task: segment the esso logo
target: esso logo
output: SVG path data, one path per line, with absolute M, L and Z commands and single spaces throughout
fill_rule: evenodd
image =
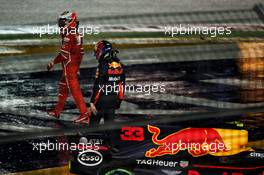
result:
M 86 151 L 79 153 L 78 158 L 77 156 L 78 163 L 79 161 L 82 165 L 87 166 L 96 166 L 103 162 L 103 157 L 101 153 L 97 151 L 93 150 L 86 150 Z

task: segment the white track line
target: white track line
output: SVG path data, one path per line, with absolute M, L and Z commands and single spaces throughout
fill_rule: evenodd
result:
M 246 89 L 264 89 L 264 82 L 259 80 L 260 81 L 256 80 L 252 81 L 253 80 L 242 80 L 235 78 L 224 78 L 222 79 L 212 79 L 204 80 L 200 80 L 201 82 L 217 84 L 222 84 L 236 86 L 242 87 Z
M 55 128 L 47 127 L 33 125 L 23 124 L 16 124 L 5 122 L 1 122 L 0 129 L 3 130 L 13 131 L 20 132 L 29 132 L 42 131 L 42 130 L 44 131 L 53 129 Z
M 183 96 L 179 96 L 171 94 L 154 94 L 156 95 L 149 96 L 145 96 L 145 99 L 160 101 L 168 101 L 178 103 L 195 105 L 222 109 L 240 109 L 250 107 L 259 107 L 264 106 L 264 102 L 260 103 L 252 103 L 244 104 L 228 102 L 217 101 L 215 100 L 210 100 L 203 98 L 196 98 Z M 134 98 L 138 96 L 142 96 L 140 95 L 134 95 Z

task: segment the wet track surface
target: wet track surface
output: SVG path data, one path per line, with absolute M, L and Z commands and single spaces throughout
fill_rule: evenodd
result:
M 126 99 L 121 108 L 118 112 L 116 120 L 119 121 L 138 119 L 150 115 L 159 116 L 159 114 L 175 114 L 196 112 L 203 111 L 216 111 L 223 108 L 229 109 L 242 107 L 248 104 L 257 104 L 263 102 L 263 96 L 261 100 L 252 101 L 251 96 L 255 96 L 254 85 L 252 89 L 246 89 L 241 88 L 242 80 L 252 81 L 256 84 L 259 79 L 244 79 L 239 71 L 235 59 L 216 60 L 179 62 L 133 65 L 126 65 L 128 84 L 159 85 L 164 85 L 166 90 L 164 93 L 159 92 L 148 95 L 148 92 L 136 93 L 126 93 Z M 0 77 L 1 91 L 0 95 L 1 107 L 1 113 L 0 117 L 1 123 L 0 134 L 4 136 L 21 132 L 43 131 L 53 128 L 63 128 L 72 126 L 70 121 L 77 117 L 78 113 L 70 97 L 67 103 L 66 110 L 62 116 L 63 124 L 48 117 L 45 112 L 56 104 L 58 83 L 61 71 L 52 72 L 25 73 L 15 74 L 5 74 Z M 40 154 L 30 150 L 33 141 L 3 144 L 2 144 L 0 166 L 3 169 L 9 171 L 27 170 L 37 168 L 51 167 L 59 165 L 65 165 L 68 153 L 49 152 Z M 251 116 L 249 115 L 241 116 L 240 120 L 250 132 L 254 132 L 254 135 L 250 136 L 250 140 L 256 140 L 263 139 L 261 134 L 263 125 L 263 114 Z M 95 68 L 83 68 L 80 72 L 80 81 L 87 103 L 90 97 L 94 78 Z M 225 83 L 225 79 L 237 80 L 239 82 L 235 84 Z M 249 93 L 250 101 L 246 99 L 243 93 Z M 67 138 L 50 138 L 55 140 Z M 197 104 L 197 100 L 204 100 Z M 263 89 L 259 89 L 262 93 L 263 94 Z M 59 157 L 63 157 L 62 161 Z M 38 141 L 45 140 L 44 138 Z M 18 160 L 13 162 L 14 159 Z
M 126 93 L 125 100 L 116 115 L 115 122 L 131 121 L 168 116 L 177 116 L 202 112 L 230 111 L 251 107 L 264 106 L 264 73 L 263 69 L 264 45 L 257 46 L 252 43 L 244 45 L 228 39 L 225 44 L 213 44 L 214 40 L 201 39 L 204 44 L 146 48 L 128 49 L 120 50 L 120 57 L 126 66 L 127 84 L 135 87 L 141 85 L 145 91 L 140 90 Z M 69 151 L 46 151 L 41 153 L 33 150 L 33 143 L 48 142 L 65 143 L 70 142 L 71 136 L 43 137 L 29 140 L 1 143 L 1 138 L 7 138 L 13 135 L 49 131 L 56 129 L 68 129 L 79 126 L 72 122 L 79 114 L 71 97 L 69 97 L 60 121 L 47 116 L 46 111 L 53 108 L 57 101 L 58 83 L 61 73 L 61 66 L 56 66 L 53 72 L 46 72 L 46 65 L 56 53 L 47 53 L 43 46 L 60 44 L 58 39 L 43 40 L 40 43 L 40 38 L 31 39 L 7 38 L 7 40 L 0 40 L 0 59 L 0 174 L 33 170 L 66 165 L 70 158 Z M 261 0 L 185 0 L 143 0 L 125 1 L 119 0 L 101 1 L 71 1 L 61 0 L 57 1 L 13 0 L 12 2 L 0 0 L 0 33 L 3 38 L 8 34 L 27 34 L 32 32 L 32 26 L 55 25 L 58 13 L 67 9 L 77 11 L 82 26 L 90 25 L 101 26 L 103 32 L 116 31 L 120 32 L 143 31 L 163 31 L 164 26 L 174 26 L 180 24 L 192 24 L 233 26 L 235 31 L 263 31 L 263 18 L 254 7 Z M 187 121 L 171 128 L 196 127 L 204 126 L 233 129 L 242 128 L 249 131 L 249 145 L 256 150 L 264 150 L 263 138 L 264 118 L 264 113 L 246 113 L 241 115 L 223 119 L 217 118 L 207 120 Z M 81 67 L 79 78 L 86 102 L 88 103 L 91 95 L 97 62 L 93 57 L 91 52 L 87 51 Z M 191 43 L 196 41 L 166 38 L 132 38 L 133 43 Z M 113 38 L 113 42 L 117 44 L 130 44 L 131 40 L 127 39 Z M 150 92 L 152 86 L 165 87 L 165 92 Z M 32 54 L 27 51 L 26 47 L 38 49 Z M 93 40 L 88 38 L 85 44 L 92 44 Z M 261 37 L 250 41 L 262 42 Z M 63 173 L 58 174 L 64 174 L 69 168 L 64 168 Z

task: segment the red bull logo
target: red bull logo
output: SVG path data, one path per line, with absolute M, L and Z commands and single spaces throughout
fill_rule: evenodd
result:
M 152 148 L 145 153 L 145 156 L 152 158 L 159 156 L 169 155 L 173 155 L 177 154 L 180 150 L 188 150 L 188 153 L 195 157 L 206 155 L 208 154 L 217 156 L 232 155 L 244 151 L 252 149 L 244 146 L 247 144 L 247 138 L 245 143 L 243 140 L 235 143 L 231 142 L 234 138 L 232 134 L 236 131 L 235 133 L 239 133 L 239 130 L 229 130 L 210 128 L 188 128 L 178 131 L 167 136 L 162 139 L 158 139 L 160 133 L 160 129 L 154 126 L 148 125 L 148 131 L 153 134 L 152 137 L 152 142 L 159 146 L 156 148 Z M 242 133 L 247 136 L 247 131 L 241 130 Z M 235 150 L 231 150 L 232 146 L 236 148 Z M 241 138 L 241 132 L 237 137 Z
M 122 67 L 121 66 L 121 64 L 117 62 L 114 61 L 108 64 L 109 66 L 109 68 L 114 68 L 114 69 Z

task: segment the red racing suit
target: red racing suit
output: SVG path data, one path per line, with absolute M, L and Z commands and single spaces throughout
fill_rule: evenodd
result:
M 78 73 L 80 65 L 81 64 L 84 53 L 82 36 L 78 34 L 72 34 L 70 33 L 62 37 L 62 45 L 60 51 L 60 52 L 56 58 L 55 56 L 54 61 L 53 59 L 54 64 L 60 63 L 62 64 L 63 72 L 61 79 L 59 83 L 59 89 L 58 102 L 55 108 L 55 111 L 59 114 L 64 108 L 65 103 L 70 92 L 72 96 L 76 105 L 79 110 L 81 115 L 87 113 L 87 107 L 82 94 L 78 79 Z

